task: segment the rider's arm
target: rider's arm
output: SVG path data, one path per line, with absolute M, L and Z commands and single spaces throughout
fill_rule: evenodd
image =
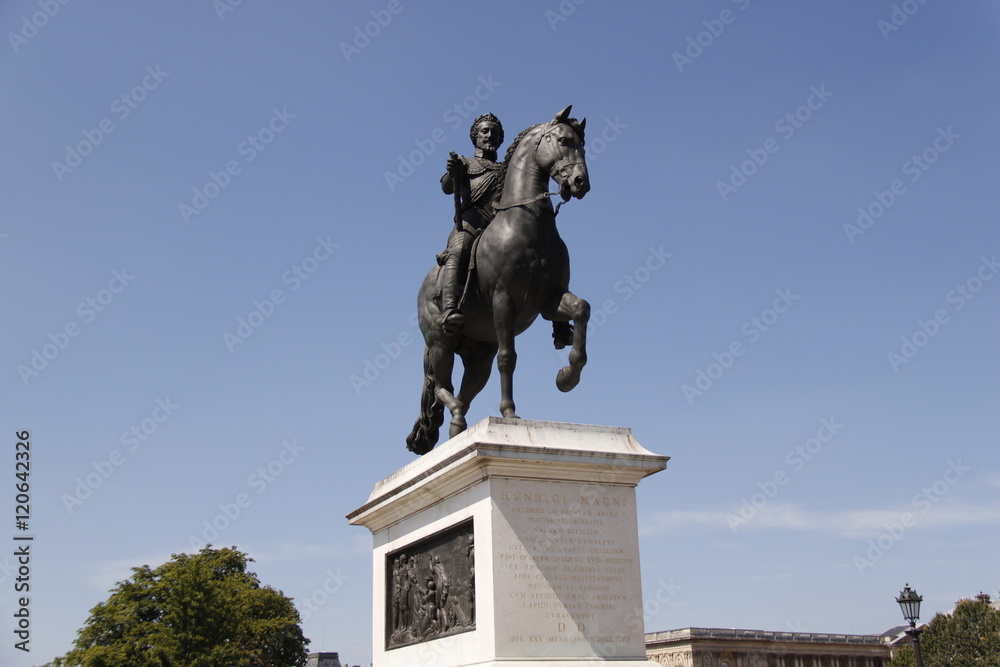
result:
M 452 152 L 451 152 L 446 164 L 447 170 L 445 174 L 441 179 L 442 189 L 444 193 L 449 195 L 454 193 L 456 186 L 453 174 L 457 174 L 460 178 L 467 170 L 467 166 L 463 158 Z

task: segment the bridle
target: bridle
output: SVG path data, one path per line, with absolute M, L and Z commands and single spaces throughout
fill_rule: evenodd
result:
M 553 165 L 551 171 L 553 173 L 561 171 L 567 167 L 579 164 L 583 164 L 583 161 L 574 159 L 566 154 L 565 147 L 556 143 L 557 152 L 561 155 Z M 550 127 L 537 138 L 535 142 L 535 150 L 537 154 L 540 145 L 543 138 L 551 142 L 551 138 L 550 134 L 563 123 L 559 123 L 552 125 L 550 122 Z
M 550 174 L 559 172 L 568 167 L 579 164 L 586 164 L 581 160 L 577 160 L 568 154 L 568 149 L 556 142 L 556 151 L 560 156 L 552 166 Z M 494 210 L 499 211 L 531 204 L 562 193 L 557 192 L 543 192 L 529 199 L 509 204 L 494 204 Z M 542 139 L 552 142 L 551 134 L 561 123 L 550 123 L 548 129 L 541 133 L 535 140 L 534 150 L 537 155 Z M 564 202 L 558 202 L 554 210 L 554 215 L 558 214 L 560 208 Z

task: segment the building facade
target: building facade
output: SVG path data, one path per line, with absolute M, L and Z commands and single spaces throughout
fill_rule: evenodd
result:
M 649 659 L 665 667 L 887 667 L 891 658 L 889 642 L 884 636 L 804 633 L 710 628 L 685 628 L 676 630 L 646 634 L 646 652 Z
M 320 652 L 309 654 L 308 657 L 306 667 L 342 667 L 338 652 Z

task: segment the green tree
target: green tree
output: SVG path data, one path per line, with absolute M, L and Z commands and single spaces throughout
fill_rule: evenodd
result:
M 963 600 L 958 602 L 954 611 L 949 614 L 938 613 L 920 635 L 921 658 L 925 667 L 983 667 L 1000 665 L 1000 612 L 990 605 L 988 596 L 983 595 L 974 600 Z M 915 663 L 912 647 L 906 646 L 898 651 L 889 667 L 913 667 Z
M 290 598 L 270 587 L 262 587 L 256 575 L 245 568 L 252 559 L 234 548 L 213 549 L 208 546 L 195 555 L 173 555 L 170 561 L 154 569 L 146 565 L 134 568 L 131 579 L 118 583 L 107 600 L 94 607 L 85 625 L 79 632 L 73 648 L 67 655 L 55 660 L 49 667 L 302 667 L 307 660 L 306 643 L 299 626 L 300 617 Z

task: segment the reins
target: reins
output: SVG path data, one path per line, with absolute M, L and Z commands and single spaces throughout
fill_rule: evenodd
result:
M 538 201 L 560 194 L 557 190 L 556 192 L 547 192 L 541 193 L 532 198 L 522 201 L 516 202 L 509 204 L 494 204 L 494 210 L 499 211 L 532 204 Z M 558 202 L 556 207 L 554 215 L 558 214 L 559 209 L 564 202 Z

